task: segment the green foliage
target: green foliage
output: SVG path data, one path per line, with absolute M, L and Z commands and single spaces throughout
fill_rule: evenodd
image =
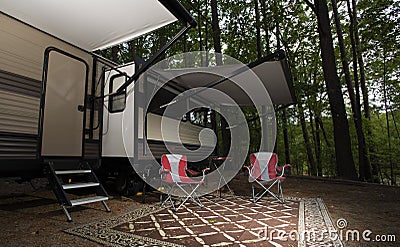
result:
M 400 61 L 400 1 L 394 0 L 363 0 L 359 2 L 360 8 L 360 31 L 362 38 L 362 49 L 366 58 L 366 69 L 368 72 L 368 82 L 373 91 L 373 97 L 376 99 L 373 105 L 379 111 L 383 110 L 383 79 L 386 78 L 388 94 L 391 109 L 399 109 L 400 105 L 399 89 Z
M 400 152 L 400 144 L 399 127 L 399 123 L 394 121 L 390 121 L 389 127 L 390 133 L 391 148 L 389 148 L 387 133 L 387 129 L 385 115 L 384 113 L 376 113 L 372 115 L 371 120 L 372 132 L 370 138 L 374 140 L 375 145 L 376 149 L 371 154 L 379 165 L 380 176 L 382 177 L 384 183 L 389 184 L 390 178 L 390 159 L 395 165 L 395 173 L 399 174 L 400 167 L 398 165 L 400 162 L 400 156 L 398 155 Z M 400 115 L 400 111 L 396 110 L 398 111 L 393 112 L 393 116 L 390 116 L 391 120 L 395 119 L 399 119 Z

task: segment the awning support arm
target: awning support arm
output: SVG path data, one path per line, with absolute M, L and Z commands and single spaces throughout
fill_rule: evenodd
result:
M 152 57 L 131 77 L 122 85 L 118 88 L 118 90 L 113 94 L 117 95 L 119 94 L 125 89 L 133 82 L 137 80 L 140 76 L 142 74 L 151 66 L 152 66 L 155 61 L 169 48 L 193 26 L 189 23 L 187 23 L 185 27 L 184 27 L 166 44 Z
M 157 0 L 165 7 L 182 23 L 185 24 L 189 24 L 193 27 L 197 27 L 197 22 L 184 6 L 177 0 Z

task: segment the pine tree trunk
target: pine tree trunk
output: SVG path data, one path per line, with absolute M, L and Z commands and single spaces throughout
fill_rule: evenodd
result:
M 357 85 L 356 88 L 357 88 L 356 95 L 357 96 L 358 108 L 361 110 L 360 96 L 358 88 L 358 74 L 357 69 L 359 63 L 360 69 L 360 79 L 361 89 L 363 96 L 364 111 L 364 115 L 367 119 L 366 130 L 368 136 L 372 135 L 371 127 L 369 126 L 370 118 L 370 112 L 368 95 L 368 91 L 366 86 L 365 77 L 364 65 L 360 48 L 360 42 L 358 32 L 357 15 L 356 10 L 352 10 L 350 0 L 346 0 L 350 22 L 349 28 L 350 30 L 350 37 L 352 48 L 353 54 L 353 58 L 354 78 Z M 371 155 L 369 162 L 372 167 L 372 172 L 373 178 L 369 179 L 379 183 L 379 172 L 378 165 L 374 158 L 374 155 Z M 376 153 L 376 148 L 372 140 L 370 140 L 368 150 L 370 154 Z M 365 140 L 366 144 L 367 142 L 366 138 Z M 367 171 L 368 175 L 370 173 Z
M 283 134 L 284 142 L 285 156 L 285 160 L 286 164 L 291 164 L 290 154 L 290 150 L 288 134 L 287 121 L 287 114 L 286 109 L 283 109 L 282 112 L 282 116 Z
M 223 63 L 221 53 L 221 46 L 220 33 L 221 33 L 219 25 L 218 10 L 217 0 L 211 0 L 212 28 L 212 33 L 213 39 L 214 49 L 217 54 L 216 55 L 216 64 L 218 65 L 222 65 Z M 223 118 L 221 115 L 220 120 L 222 142 L 222 146 L 220 154 L 226 156 L 229 152 L 230 143 L 231 139 L 229 127 L 227 123 Z
M 390 173 L 390 177 L 391 185 L 395 185 L 394 170 L 394 168 L 392 156 L 391 137 L 389 119 L 388 107 L 387 100 L 387 90 L 386 86 L 387 74 L 386 76 L 387 71 L 386 64 L 386 55 L 385 50 L 384 48 L 383 55 L 383 85 L 384 97 L 385 115 L 386 119 L 387 135 L 387 140 L 389 152 Z
M 111 49 L 111 60 L 114 62 L 118 62 L 118 56 L 119 46 L 117 45 L 118 46 L 113 46 Z
M 212 21 L 213 39 L 214 45 L 214 49 L 216 53 L 221 53 L 221 46 L 220 33 L 221 33 L 219 25 L 218 14 L 218 9 L 217 0 L 211 0 Z M 222 56 L 217 55 L 216 58 L 217 59 L 216 61 L 217 65 L 222 65 Z
M 330 23 L 328 8 L 326 0 L 314 0 L 315 12 L 317 16 L 318 24 L 318 28 L 320 43 L 323 69 L 328 95 L 331 112 L 333 120 L 334 128 L 335 152 L 338 176 L 348 179 L 357 180 L 357 175 L 352 154 L 351 147 L 349 128 L 342 91 L 338 75 L 333 45 L 332 33 Z
M 263 18 L 263 28 L 265 32 L 266 51 L 266 55 L 269 55 L 271 53 L 270 49 L 269 36 L 269 32 L 267 14 L 266 7 L 267 9 L 266 2 L 268 0 L 261 0 L 261 7 Z
M 320 116 L 317 115 L 315 118 L 316 136 L 315 145 L 316 149 L 315 154 L 316 152 L 317 173 L 318 176 L 322 176 L 322 160 L 321 149 L 320 130 Z
M 255 8 L 254 7 L 255 13 L 255 18 L 256 36 L 257 52 L 257 56 L 259 60 L 262 56 L 261 36 L 260 25 L 260 18 L 259 9 L 258 0 L 254 0 L 254 4 Z
M 285 157 L 286 164 L 290 164 L 290 151 L 288 134 L 287 127 L 287 118 L 286 109 L 282 109 L 282 127 L 284 143 Z M 281 50 L 280 30 L 278 15 L 279 6 L 277 1 L 274 2 L 275 6 L 275 24 L 276 34 L 277 46 L 277 50 Z M 269 53 L 268 49 L 266 53 Z M 270 47 L 266 48 L 269 49 L 269 48 Z M 265 5 L 265 0 L 264 3 Z M 276 144 L 277 146 L 277 141 Z
M 279 3 L 281 2 L 276 0 L 274 1 L 275 7 L 275 23 L 276 33 L 277 47 L 278 51 L 281 47 L 280 33 L 279 18 L 279 12 L 280 8 Z
M 129 49 L 129 53 L 130 57 L 132 60 L 133 62 L 134 60 L 136 55 L 136 51 L 135 40 L 131 40 L 128 44 Z
M 310 106 L 308 104 L 309 120 L 310 118 L 309 123 L 310 121 L 311 134 L 314 145 L 314 150 L 315 148 L 316 138 L 314 124 L 314 118 L 313 113 Z M 309 98 L 307 98 L 308 103 L 309 102 Z
M 166 34 L 167 33 L 165 29 L 160 29 L 158 32 L 159 37 L 158 41 L 159 39 L 159 45 L 155 52 L 152 54 L 154 54 L 162 48 L 160 47 L 162 47 L 168 42 Z M 159 59 L 161 60 L 165 59 L 167 54 L 165 53 L 167 52 L 163 52 L 160 56 Z
M 209 64 L 209 49 L 208 42 L 209 34 L 208 30 L 209 30 L 208 26 L 209 26 L 207 21 L 206 20 L 205 29 L 205 35 L 204 33 L 205 39 L 205 45 L 206 57 L 205 66 L 208 66 Z M 205 10 L 204 15 L 207 16 L 208 16 L 208 1 L 205 1 L 205 7 L 204 5 Z
M 305 143 L 306 148 L 306 152 L 309 163 L 309 174 L 313 175 L 314 177 L 316 174 L 316 166 L 312 151 L 312 149 L 310 139 L 308 133 L 307 127 L 304 114 L 304 110 L 301 103 L 299 103 L 298 106 L 299 113 L 302 130 L 303 136 Z
M 366 85 L 365 69 L 363 60 L 362 55 L 361 48 L 360 39 L 358 31 L 358 21 L 357 12 L 356 1 L 352 0 L 353 14 L 353 26 L 355 42 L 357 54 L 357 58 L 360 68 L 360 82 L 363 98 L 364 113 L 366 118 L 370 120 L 370 109 L 369 104 L 368 89 Z
M 361 181 L 365 180 L 370 181 L 372 180 L 372 174 L 371 172 L 368 151 L 363 130 L 362 119 L 359 102 L 354 94 L 354 90 L 351 78 L 349 66 L 347 59 L 347 56 L 340 21 L 336 0 L 332 0 L 332 5 L 334 16 L 340 51 L 341 59 L 345 77 L 345 79 L 349 96 L 352 110 L 353 114 L 353 118 L 356 130 L 358 145 L 359 175 Z M 357 73 L 357 71 L 354 72 Z
M 202 28 L 201 11 L 201 5 L 199 0 L 198 1 L 198 17 L 197 24 L 199 40 L 199 51 L 203 51 L 203 47 L 202 32 Z M 201 64 L 203 67 L 204 63 L 203 54 L 202 53 L 200 58 L 201 60 Z
M 311 147 L 313 142 L 314 145 L 314 151 L 316 150 L 315 147 L 316 140 L 316 136 L 314 127 L 314 123 L 312 110 L 308 106 L 309 113 L 310 121 L 309 121 L 311 129 L 312 142 L 312 144 L 310 141 L 310 145 Z M 314 165 L 312 165 L 311 174 L 313 176 L 317 176 L 317 165 L 314 159 Z

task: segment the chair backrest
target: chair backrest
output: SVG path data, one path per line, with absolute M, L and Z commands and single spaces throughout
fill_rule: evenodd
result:
M 249 177 L 249 180 L 253 180 L 255 179 L 264 181 L 268 181 L 273 179 L 276 178 L 277 174 L 276 167 L 278 163 L 278 159 L 277 154 L 269 152 L 257 152 L 259 153 L 254 153 L 250 155 L 250 162 L 253 167 L 253 168 Z
M 170 173 L 166 173 L 163 179 L 164 183 L 165 182 L 169 183 L 184 182 L 182 181 L 188 178 L 186 172 L 187 162 L 186 155 L 172 154 L 164 154 L 162 157 L 161 162 L 164 169 L 170 171 Z

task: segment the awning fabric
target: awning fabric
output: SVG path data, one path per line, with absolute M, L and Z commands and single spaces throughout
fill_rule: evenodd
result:
M 32 26 L 78 47 L 88 51 L 92 51 L 109 47 L 127 41 L 178 20 L 166 7 L 157 0 L 70 0 L 66 1 L 44 0 L 36 0 L 32 1 L 20 0 L 0 0 L 0 11 Z
M 285 59 L 275 61 L 261 61 L 250 64 L 249 67 L 242 65 L 225 65 L 212 67 L 181 69 L 171 69 L 156 72 L 166 78 L 172 78 L 169 83 L 174 84 L 181 88 L 186 89 L 201 88 L 205 87 L 214 88 L 228 95 L 239 105 L 252 105 L 258 102 L 271 102 L 275 105 L 288 105 L 296 103 L 296 99 L 287 63 Z M 266 91 L 260 90 L 258 79 L 262 82 L 262 84 L 269 94 L 270 99 L 264 100 Z M 225 76 L 231 74 L 236 75 L 224 80 Z M 206 97 L 211 99 L 214 96 L 210 94 Z M 242 71 L 236 74 L 235 71 Z
M 281 60 L 279 61 L 274 61 L 264 62 L 257 65 L 251 68 L 253 71 L 260 79 L 266 88 L 271 98 L 273 104 L 278 105 L 288 105 L 293 104 L 297 102 L 294 92 L 293 84 L 290 75 L 289 69 L 285 60 Z

